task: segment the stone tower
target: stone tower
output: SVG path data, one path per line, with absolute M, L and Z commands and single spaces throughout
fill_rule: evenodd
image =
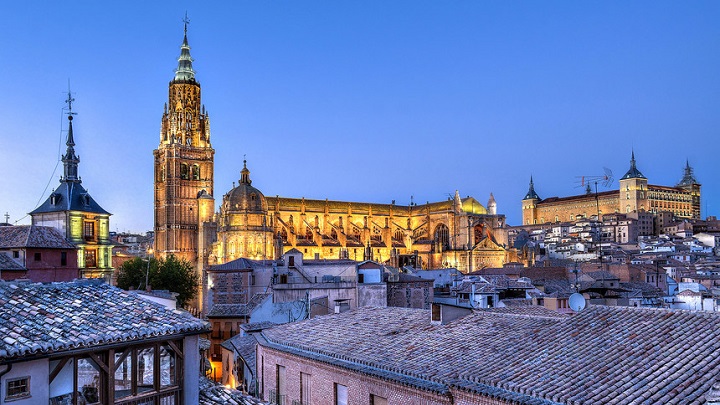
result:
M 73 127 L 73 117 L 72 104 L 75 100 L 68 91 L 68 127 L 66 145 L 66 152 L 62 157 L 64 170 L 58 187 L 54 189 L 47 200 L 41 205 L 30 213 L 32 220 L 32 225 L 53 227 L 59 230 L 69 242 L 77 246 L 78 267 L 80 271 L 79 277 L 86 278 L 103 278 L 109 283 L 113 282 L 112 253 L 113 246 L 109 234 L 111 214 L 101 207 L 82 185 L 82 181 L 78 171 L 80 157 L 76 154 Z
M 540 198 L 534 189 L 534 184 L 532 176 L 531 176 L 529 185 L 529 189 L 527 193 L 522 202 L 523 222 L 524 225 L 529 225 L 537 223 L 537 205 L 539 201 L 540 203 Z
M 691 206 L 692 208 L 691 217 L 695 219 L 701 219 L 701 204 L 700 200 L 701 190 L 701 185 L 695 177 L 693 169 L 689 164 L 689 160 L 686 160 L 686 164 L 683 177 L 677 185 L 677 187 L 691 193 Z
M 633 150 L 631 156 L 630 167 L 626 174 L 620 178 L 619 182 L 620 186 L 619 195 L 619 211 L 625 213 L 646 211 L 649 210 L 648 193 L 648 180 L 637 168 Z
M 201 240 L 200 229 L 202 224 L 212 220 L 213 210 L 207 208 L 214 206 L 214 200 L 208 204 L 208 199 L 212 200 L 213 192 L 214 150 L 211 145 L 209 116 L 201 102 L 201 88 L 195 77 L 187 37 L 187 28 L 188 22 L 186 18 L 184 28 L 184 36 L 174 78 L 170 81 L 168 101 L 165 106 L 161 122 L 159 146 L 154 152 L 154 200 L 155 240 L 154 248 L 157 255 L 162 258 L 172 254 L 197 266 L 199 257 L 204 255 L 203 248 L 199 243 L 208 243 Z

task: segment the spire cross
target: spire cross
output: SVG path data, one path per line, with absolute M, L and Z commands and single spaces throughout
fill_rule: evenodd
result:
M 184 30 L 186 34 L 187 32 L 187 26 L 190 22 L 190 21 L 188 17 L 187 12 L 186 10 L 185 16 L 182 21 L 184 22 Z
M 8 212 L 6 212 L 4 216 L 5 218 L 5 223 L 9 223 L 9 217 L 10 217 Z
M 72 94 L 70 89 L 69 82 L 68 83 L 67 99 L 65 101 L 68 105 L 68 115 L 76 115 L 76 113 L 72 112 L 72 104 L 75 100 L 72 96 Z

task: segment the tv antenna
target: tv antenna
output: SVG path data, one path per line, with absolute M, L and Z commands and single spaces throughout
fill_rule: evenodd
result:
M 603 166 L 604 173 L 603 175 L 577 176 L 577 187 L 583 187 L 581 188 L 590 187 L 593 183 L 595 186 L 595 191 L 597 194 L 597 185 L 600 184 L 604 187 L 609 188 L 614 180 L 612 172 L 609 168 Z
M 595 188 L 596 214 L 596 220 L 601 223 L 601 213 L 599 207 L 599 201 L 598 184 L 602 184 L 605 188 L 609 188 L 613 181 L 613 175 L 611 170 L 607 167 L 603 167 L 604 175 L 579 176 L 578 187 L 585 187 L 588 195 L 592 194 L 591 184 L 594 184 Z M 599 247 L 599 255 L 600 269 L 603 270 L 602 245 L 602 225 L 600 225 L 600 229 L 598 232 L 597 239 Z

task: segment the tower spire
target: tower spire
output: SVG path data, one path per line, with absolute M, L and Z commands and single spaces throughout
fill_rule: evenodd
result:
M 684 169 L 684 174 L 682 180 L 678 184 L 679 187 L 689 186 L 694 184 L 698 184 L 697 180 L 694 176 L 694 172 L 693 168 L 689 164 L 689 159 L 686 159 L 686 165 Z
M 626 173 L 621 179 L 640 178 L 646 178 L 637 168 L 634 154 L 634 150 L 633 149 L 631 153 L 630 168 Z
M 193 60 L 190 54 L 190 48 L 187 37 L 187 27 L 190 22 L 186 12 L 184 20 L 183 18 L 184 26 L 184 36 L 180 55 L 178 59 L 178 67 L 175 72 L 174 81 L 195 81 L 195 73 L 192 67 Z
M 74 146 L 75 146 L 72 123 L 73 117 L 76 113 L 72 111 L 72 104 L 75 100 L 72 95 L 68 84 L 68 96 L 65 102 L 68 104 L 67 110 L 68 120 L 68 132 L 66 144 L 67 147 L 66 154 L 62 156 L 62 159 L 64 167 L 64 174 L 63 181 L 70 182 L 80 182 L 78 175 L 78 165 L 80 161 L 79 157 L 75 153 Z
M 531 199 L 538 199 L 539 201 L 540 197 L 537 194 L 534 189 L 534 184 L 532 174 L 530 178 L 529 189 L 524 199 L 524 200 Z

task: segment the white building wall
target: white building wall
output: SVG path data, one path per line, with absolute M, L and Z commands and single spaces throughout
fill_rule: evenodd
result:
M 183 340 L 183 369 L 185 378 L 183 379 L 184 385 L 183 389 L 184 403 L 189 404 L 197 403 L 199 396 L 199 378 L 197 377 L 200 373 L 199 335 L 193 335 L 191 336 L 186 336 Z
M 0 379 L 0 404 L 25 405 L 49 404 L 49 364 L 47 359 L 40 360 L 28 361 L 13 364 L 11 370 Z M 30 377 L 30 397 L 6 401 L 7 393 L 7 381 L 23 377 Z M 6 366 L 0 369 L 0 373 L 6 370 Z

